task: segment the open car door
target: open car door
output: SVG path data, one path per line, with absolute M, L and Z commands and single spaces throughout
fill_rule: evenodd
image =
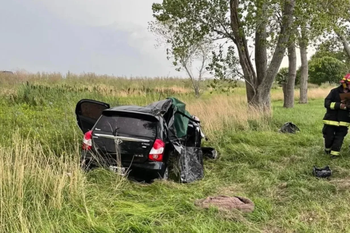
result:
M 78 125 L 84 134 L 88 131 L 92 129 L 96 122 L 99 118 L 104 110 L 110 108 L 110 105 L 106 103 L 94 100 L 88 99 L 82 99 L 77 103 L 75 111 Z

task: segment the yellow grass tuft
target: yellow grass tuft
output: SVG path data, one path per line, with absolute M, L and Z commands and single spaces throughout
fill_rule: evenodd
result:
M 50 154 L 44 154 L 44 151 L 40 144 L 32 142 L 28 140 L 23 140 L 20 136 L 16 134 L 13 139 L 13 148 L 8 148 L 0 147 L 0 218 L 0 228 L 8 232 L 30 232 L 30 228 L 32 228 L 32 224 L 41 224 L 32 222 L 30 218 L 37 219 L 41 219 L 43 210 L 54 209 L 61 210 L 65 201 L 71 201 L 80 199 L 84 192 L 85 179 L 79 168 L 79 163 L 71 159 L 59 158 Z
M 248 108 L 246 97 L 244 94 L 231 94 L 230 96 L 224 95 L 215 95 L 208 99 L 195 99 L 187 102 L 187 108 L 190 113 L 194 115 L 200 116 L 203 127 L 208 136 L 213 135 L 215 132 L 224 130 L 233 125 L 243 130 L 249 128 L 248 121 L 253 120 L 259 120 L 261 126 L 265 124 L 266 115 L 254 109 Z M 326 97 L 332 87 L 328 87 L 327 89 L 321 88 L 308 89 L 308 99 L 317 99 Z M 272 92 L 271 97 L 272 100 L 283 100 L 283 93 L 280 91 L 276 92 Z M 299 90 L 295 90 L 295 102 L 297 103 L 299 99 Z
M 312 88 L 308 89 L 308 94 L 307 92 L 308 99 L 316 99 L 325 98 L 328 94 L 331 89 L 335 87 L 328 87 L 326 88 Z M 283 96 L 283 92 L 280 90 L 276 91 L 278 92 L 273 91 L 271 95 L 271 99 L 274 100 L 278 100 L 283 101 L 284 97 Z M 295 88 L 294 97 L 297 103 L 298 99 L 299 101 L 300 95 L 300 90 Z
M 255 120 L 263 118 L 263 114 L 253 109 L 248 109 L 247 101 L 245 96 L 239 95 L 233 95 L 228 97 L 227 95 L 216 95 L 211 98 L 203 100 L 204 99 L 198 99 L 188 102 L 187 107 L 189 112 L 194 115 L 200 116 L 203 127 L 208 135 L 209 137 L 215 133 L 231 126 L 234 124 L 237 126 L 238 125 L 243 129 L 248 127 L 247 120 Z

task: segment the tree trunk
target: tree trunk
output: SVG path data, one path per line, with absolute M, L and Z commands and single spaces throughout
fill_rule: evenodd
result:
M 200 95 L 199 88 L 199 84 L 200 80 L 195 80 L 195 79 L 191 71 L 188 67 L 188 64 L 187 63 L 183 61 L 182 64 L 182 65 L 185 69 L 186 73 L 188 74 L 191 81 L 195 96 L 197 99 Z
M 271 104 L 270 101 L 270 91 L 272 87 L 273 82 L 277 74 L 284 55 L 285 50 L 289 40 L 291 31 L 290 29 L 293 21 L 293 17 L 295 2 L 295 0 L 286 0 L 283 11 L 283 16 L 281 24 L 281 30 L 280 30 L 277 44 L 275 50 L 268 68 L 267 69 L 265 77 L 258 87 L 256 92 L 262 96 L 257 98 L 265 101 L 263 108 L 269 108 Z M 260 48 L 255 48 L 258 49 Z
M 247 41 L 239 17 L 238 10 L 239 0 L 230 0 L 231 26 L 235 40 L 234 41 L 237 47 L 240 61 L 246 83 L 247 96 L 248 104 L 253 106 L 263 111 L 270 111 L 270 92 L 273 82 L 281 64 L 289 37 L 290 32 L 288 31 L 292 23 L 295 3 L 295 0 L 286 0 L 283 11 L 283 18 L 281 24 L 281 29 L 279 33 L 279 38 L 270 64 L 268 68 L 269 69 L 263 68 L 259 65 L 257 69 L 258 74 L 256 75 L 253 65 L 252 65 L 248 51 Z M 257 32 L 257 37 L 258 43 L 255 49 L 255 53 L 258 59 L 261 58 L 264 62 L 264 53 L 266 53 L 266 41 L 260 41 L 265 37 L 266 27 L 261 31 Z M 260 24 L 259 30 L 262 29 Z M 260 73 L 264 71 L 264 75 Z
M 350 58 L 350 47 L 348 42 L 344 35 L 338 32 L 336 32 L 344 47 L 344 49 L 348 57 Z
M 258 84 L 259 86 L 266 76 L 267 68 L 267 28 L 267 20 L 264 16 L 265 13 L 267 9 L 266 1 L 257 6 L 259 10 L 257 12 L 257 26 L 255 34 L 255 62 L 257 77 L 257 86 Z
M 238 51 L 240 64 L 242 68 L 245 81 L 246 85 L 246 91 L 248 104 L 251 104 L 251 100 L 253 99 L 256 94 L 257 83 L 256 80 L 256 74 L 253 66 L 250 59 L 246 38 L 242 28 L 242 24 L 239 17 L 238 10 L 239 0 L 230 0 L 230 9 L 231 27 L 233 32 L 234 38 L 234 42 L 236 46 Z
M 270 89 L 269 91 L 265 91 L 267 90 L 263 88 L 258 88 L 256 91 L 256 93 L 251 99 L 249 103 L 250 103 L 250 105 L 256 109 L 257 109 L 262 112 L 270 112 L 271 110 Z
M 274 52 L 272 59 L 269 66 L 267 70 L 266 76 L 264 80 L 259 87 L 262 86 L 262 88 L 267 89 L 269 93 L 270 92 L 274 80 L 277 74 L 284 56 L 285 51 L 287 47 L 291 32 L 293 31 L 290 29 L 292 25 L 293 21 L 293 17 L 295 4 L 295 0 L 286 0 L 285 3 L 283 11 L 283 15 L 281 25 L 281 29 L 279 33 L 279 36 L 275 51 Z
M 196 82 L 196 80 L 192 80 L 193 83 L 194 81 L 193 86 L 195 94 L 195 97 L 198 98 L 200 97 L 199 83 L 198 79 Z
M 287 90 L 286 92 L 287 86 L 287 82 L 284 82 L 281 84 L 282 88 L 283 96 L 284 100 L 284 104 L 285 106 L 285 101 L 287 98 Z
M 294 93 L 296 74 L 296 48 L 294 40 L 289 46 L 288 49 L 288 58 L 289 64 L 288 71 L 288 75 L 285 86 L 284 95 L 284 103 L 283 107 L 288 108 L 293 108 L 294 106 Z
M 308 69 L 307 50 L 307 41 L 305 29 L 302 28 L 301 39 L 299 43 L 301 60 L 301 68 L 300 87 L 300 96 L 299 103 L 302 104 L 306 104 L 308 101 L 307 93 L 308 89 L 307 84 L 308 86 Z

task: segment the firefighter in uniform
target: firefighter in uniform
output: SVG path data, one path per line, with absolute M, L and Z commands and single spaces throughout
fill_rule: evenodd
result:
M 325 153 L 330 154 L 333 159 L 339 156 L 343 141 L 348 132 L 348 127 L 350 124 L 350 118 L 349 113 L 350 109 L 350 105 L 341 100 L 340 95 L 342 93 L 350 93 L 350 72 L 340 81 L 341 85 L 336 88 L 332 89 L 328 95 L 325 99 L 324 104 L 327 110 L 325 115 L 323 119 L 324 124 L 322 132 L 323 134 L 325 146 Z

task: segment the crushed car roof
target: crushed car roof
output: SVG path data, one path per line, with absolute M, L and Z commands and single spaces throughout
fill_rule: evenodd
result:
M 179 100 L 173 97 L 161 100 L 152 103 L 146 106 L 127 105 L 123 106 L 118 106 L 106 109 L 102 112 L 122 112 L 135 113 L 147 115 L 155 117 L 163 116 L 165 114 L 169 112 L 172 116 L 169 120 L 168 125 L 170 131 L 173 131 L 172 135 L 174 135 L 174 139 L 185 137 L 187 134 L 187 129 L 189 121 L 197 121 L 192 118 L 191 114 L 185 109 L 186 104 Z
M 136 113 L 140 113 L 155 116 L 157 115 L 152 108 L 144 107 L 140 106 L 136 106 L 132 105 L 133 106 L 127 105 L 129 106 L 120 106 L 114 107 L 107 109 L 104 110 L 104 112 L 125 112 Z
M 129 105 L 118 106 L 103 110 L 105 111 L 103 112 L 111 112 L 109 111 L 120 112 L 139 113 L 155 116 L 159 116 L 167 112 L 169 108 L 170 108 L 172 103 L 172 99 L 167 99 L 155 102 L 154 102 L 149 105 L 145 106 Z

